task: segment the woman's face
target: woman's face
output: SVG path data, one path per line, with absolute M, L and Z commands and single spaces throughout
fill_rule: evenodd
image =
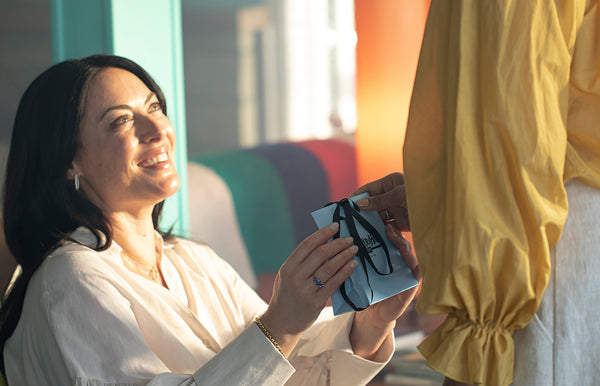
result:
M 88 198 L 106 214 L 124 212 L 135 214 L 152 208 L 155 204 L 174 194 L 180 186 L 180 180 L 175 167 L 174 157 L 175 135 L 173 127 L 163 112 L 156 96 L 140 79 L 126 70 L 115 68 L 107 68 L 98 73 L 91 82 L 89 91 L 84 104 L 84 114 L 79 128 L 80 142 L 73 164 L 73 170 L 79 174 L 82 189 Z

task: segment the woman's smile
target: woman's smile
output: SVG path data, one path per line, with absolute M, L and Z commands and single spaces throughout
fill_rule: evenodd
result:
M 169 161 L 169 157 L 166 151 L 161 149 L 159 153 L 153 152 L 148 155 L 141 161 L 136 165 L 144 168 L 157 168 L 161 169 L 170 167 Z

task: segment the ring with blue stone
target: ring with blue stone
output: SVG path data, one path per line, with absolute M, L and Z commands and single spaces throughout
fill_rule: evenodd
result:
M 316 286 L 319 286 L 317 287 L 321 288 L 325 286 L 323 282 L 320 281 L 317 277 L 313 277 L 312 279 Z

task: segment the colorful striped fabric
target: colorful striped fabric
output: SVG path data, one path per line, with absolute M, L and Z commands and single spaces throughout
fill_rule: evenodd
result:
M 329 199 L 329 193 L 327 177 L 319 160 L 311 153 L 303 148 L 288 144 L 278 144 L 276 145 L 264 145 L 248 150 L 260 156 L 272 166 L 277 172 L 285 191 L 285 199 L 292 223 L 292 227 L 295 239 L 295 244 L 298 244 L 313 232 L 318 230 L 310 214 L 313 211 L 323 206 Z
M 213 169 L 226 183 L 232 194 L 241 232 L 254 270 L 257 275 L 264 272 L 276 271 L 295 247 L 295 243 L 290 215 L 286 201 L 283 183 L 274 167 L 261 157 L 247 150 L 236 150 L 214 154 L 192 160 Z M 225 239 L 228 230 L 223 230 Z
M 354 146 L 344 141 L 329 139 L 293 142 L 264 145 L 253 148 L 222 152 L 193 159 L 192 162 L 203 165 L 216 173 L 230 190 L 237 219 L 247 252 L 256 275 L 277 271 L 282 263 L 302 240 L 317 229 L 309 213 L 328 203 L 349 196 L 357 187 L 356 162 Z M 223 229 L 223 242 L 227 242 L 228 230 Z M 214 205 L 217 201 L 200 203 L 200 205 Z M 194 228 L 189 232 L 194 235 Z M 212 221 L 208 218 L 201 221 Z M 227 260 L 229 256 L 221 256 Z M 195 199 L 190 195 L 190 201 Z
M 329 202 L 337 201 L 348 196 L 358 188 L 358 183 L 356 159 L 355 149 L 354 145 L 345 140 L 311 140 L 295 142 L 293 145 L 303 148 L 312 153 L 320 162 L 327 175 L 330 195 Z
M 234 200 L 229 188 L 223 179 L 211 169 L 198 163 L 188 162 L 188 197 L 190 213 L 189 232 L 190 239 L 208 245 L 220 256 L 225 258 L 247 283 L 255 289 L 258 285 L 256 275 L 251 263 L 241 231 L 238 218 L 235 209 Z

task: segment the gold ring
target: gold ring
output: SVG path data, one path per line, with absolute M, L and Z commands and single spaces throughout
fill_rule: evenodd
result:
M 388 223 L 392 223 L 396 221 L 396 219 L 392 218 L 390 215 L 389 211 L 386 208 L 384 212 L 385 212 L 386 220 L 385 219 L 386 224 Z

